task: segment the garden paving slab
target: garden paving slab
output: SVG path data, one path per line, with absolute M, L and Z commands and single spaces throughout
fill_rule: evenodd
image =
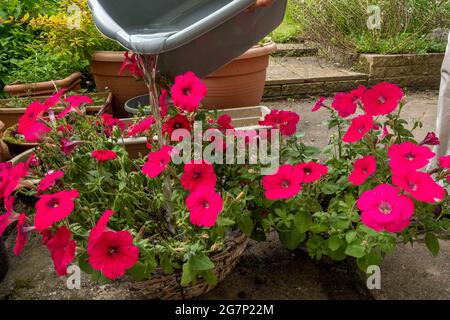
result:
M 313 262 L 301 249 L 292 253 L 282 248 L 276 236 L 271 234 L 268 241 L 263 243 L 251 242 L 236 270 L 222 284 L 200 299 L 369 299 L 373 297 L 377 299 L 450 299 L 450 241 L 441 241 L 441 252 L 439 258 L 433 258 L 423 243 L 417 243 L 412 247 L 408 245 L 399 245 L 396 254 L 386 257 L 381 267 L 382 290 L 369 292 L 353 270 L 342 264 L 332 264 L 325 262 Z M 33 239 L 27 246 L 21 258 L 10 255 L 11 263 L 11 270 L 4 282 L 0 286 L 0 299 L 145 299 L 142 295 L 120 282 L 111 284 L 101 285 L 89 281 L 87 275 L 82 276 L 82 290 L 68 290 L 65 286 L 65 278 L 56 278 L 48 251 Z M 319 147 L 327 146 L 329 133 L 322 123 L 327 117 L 326 110 L 320 110 L 314 114 L 309 111 L 318 97 L 312 97 L 308 99 L 270 102 L 264 103 L 271 108 L 285 108 L 294 110 L 301 115 L 301 130 L 306 131 L 305 139 Z M 436 113 L 437 91 L 408 94 L 408 102 L 404 109 L 407 119 L 422 117 L 425 126 L 417 132 L 417 136 L 422 137 L 429 131 L 434 130 Z
M 268 69 L 266 85 L 285 84 L 311 82 L 335 81 L 350 80 L 355 80 L 360 79 L 367 80 L 368 76 L 363 73 L 355 72 L 341 68 L 333 64 L 316 57 L 271 57 Z

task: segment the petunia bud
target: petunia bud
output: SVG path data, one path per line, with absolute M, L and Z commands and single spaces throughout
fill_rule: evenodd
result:
M 433 145 L 438 145 L 440 144 L 440 140 L 439 139 L 434 132 L 428 132 L 426 136 L 422 142 L 421 141 L 420 145 L 430 145 L 435 146 Z

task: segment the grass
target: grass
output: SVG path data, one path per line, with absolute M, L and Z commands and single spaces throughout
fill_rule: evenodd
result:
M 301 31 L 301 27 L 299 23 L 294 19 L 292 12 L 292 7 L 291 2 L 289 2 L 285 17 L 281 25 L 275 30 L 271 33 L 270 37 L 277 43 L 294 43 L 298 41 L 298 37 Z

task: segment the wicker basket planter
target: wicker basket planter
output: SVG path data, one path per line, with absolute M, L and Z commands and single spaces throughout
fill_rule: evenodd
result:
M 203 295 L 214 288 L 202 279 L 195 284 L 184 287 L 180 285 L 181 279 L 181 272 L 176 272 L 169 275 L 164 274 L 162 270 L 157 270 L 150 280 L 141 282 L 136 282 L 128 283 L 130 288 L 137 290 L 147 298 L 152 299 L 174 300 L 191 299 Z M 214 254 L 210 257 L 215 266 L 214 272 L 219 283 L 223 281 L 234 269 L 245 250 L 248 242 L 248 238 L 245 234 L 237 233 L 226 242 L 226 249 L 222 252 Z

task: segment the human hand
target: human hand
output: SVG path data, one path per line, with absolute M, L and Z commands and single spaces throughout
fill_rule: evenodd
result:
M 257 0 L 255 6 L 258 7 L 268 7 L 272 5 L 274 1 L 275 0 Z
M 249 11 L 253 11 L 257 8 L 265 8 L 271 6 L 275 0 L 256 0 L 256 3 L 249 7 L 248 10 Z

